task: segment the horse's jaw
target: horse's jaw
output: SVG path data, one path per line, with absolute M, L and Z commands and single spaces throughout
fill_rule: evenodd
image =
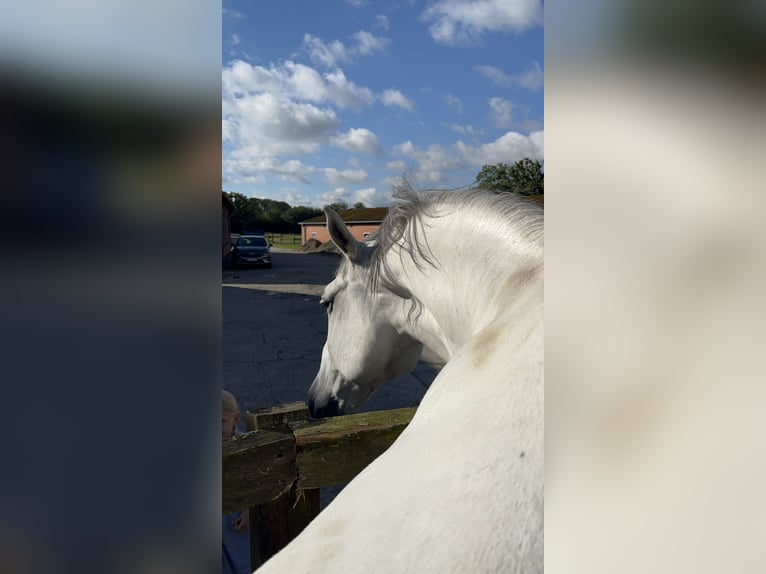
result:
M 354 412 L 364 400 L 355 400 L 344 397 L 337 396 L 332 393 L 323 392 L 324 381 L 316 377 L 309 390 L 308 399 L 309 412 L 312 418 L 321 418 L 339 416 Z
M 326 358 L 327 352 L 325 348 L 319 371 L 311 385 L 308 392 L 308 403 L 310 414 L 313 418 L 320 418 L 343 415 L 350 411 L 354 408 L 348 399 L 349 392 L 344 390 L 349 388 L 352 384 L 343 377 L 341 373 L 331 367 L 329 362 Z
M 339 416 L 356 410 L 372 392 L 366 391 L 358 385 L 347 379 L 333 365 L 326 344 L 323 349 L 320 367 L 308 391 L 308 401 L 310 414 L 314 418 L 320 418 L 332 416 Z
M 381 372 L 367 380 L 363 384 L 347 379 L 338 370 L 334 369 L 326 345 L 323 350 L 322 361 L 320 368 L 308 391 L 308 403 L 311 416 L 315 418 L 344 415 L 356 411 L 369 397 L 372 393 L 384 383 L 408 373 L 415 367 L 422 352 L 422 344 L 410 339 L 409 344 L 400 346 L 398 352 Z

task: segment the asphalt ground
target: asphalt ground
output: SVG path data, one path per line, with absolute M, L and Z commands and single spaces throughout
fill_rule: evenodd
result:
M 308 389 L 320 365 L 322 348 L 327 336 L 327 315 L 318 301 L 324 286 L 331 281 L 340 261 L 340 256 L 332 254 L 309 254 L 272 248 L 272 268 L 224 268 L 222 276 L 223 386 L 237 397 L 242 412 L 306 399 Z M 436 374 L 427 364 L 419 363 L 409 375 L 387 382 L 370 397 L 360 411 L 381 410 L 417 406 Z M 338 489 L 323 492 L 322 501 L 325 506 Z

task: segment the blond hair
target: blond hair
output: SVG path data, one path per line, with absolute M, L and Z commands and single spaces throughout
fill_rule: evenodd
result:
M 239 406 L 236 399 L 232 393 L 223 389 L 222 394 L 222 412 L 227 413 L 234 413 L 239 414 L 240 412 Z

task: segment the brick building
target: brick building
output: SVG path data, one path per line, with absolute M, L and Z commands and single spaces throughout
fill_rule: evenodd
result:
M 372 234 L 376 233 L 388 212 L 388 208 L 365 208 L 361 209 L 354 209 L 338 212 L 338 214 L 356 239 L 362 241 Z M 298 223 L 301 227 L 301 241 L 304 245 L 309 239 L 315 239 L 323 243 L 330 240 L 327 228 L 326 218 L 324 214 Z M 525 196 L 525 198 L 544 207 L 544 195 Z
M 338 214 L 356 239 L 361 241 L 377 231 L 388 212 L 388 208 L 363 208 L 342 211 Z M 327 227 L 325 214 L 300 222 L 302 240 L 304 244 L 310 239 L 315 239 L 323 243 L 330 240 Z

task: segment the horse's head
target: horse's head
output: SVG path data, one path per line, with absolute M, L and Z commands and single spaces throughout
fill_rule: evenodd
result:
M 327 209 L 328 230 L 332 240 L 345 256 L 335 278 L 324 290 L 321 301 L 328 313 L 328 336 L 322 352 L 321 366 L 309 390 L 309 405 L 312 416 L 318 417 L 339 415 L 356 409 L 384 382 L 407 373 L 415 367 L 423 346 L 404 331 L 407 323 L 406 301 L 386 289 L 371 284 L 370 277 L 372 257 L 376 247 L 357 241 L 336 213 Z

